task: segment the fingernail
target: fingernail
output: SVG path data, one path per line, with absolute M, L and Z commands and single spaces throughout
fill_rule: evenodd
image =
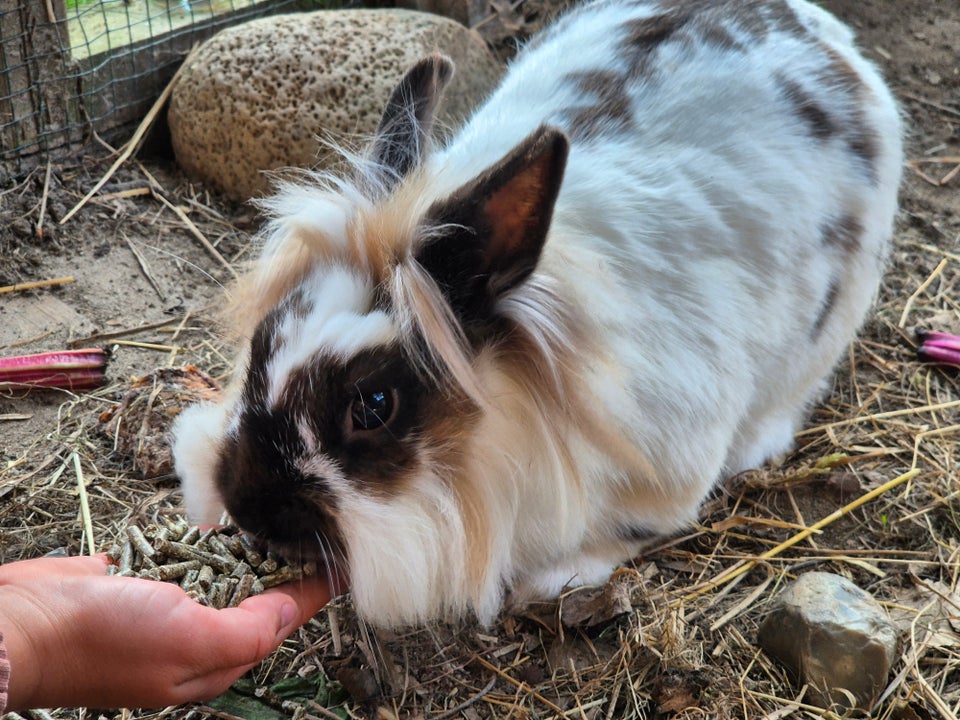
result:
M 289 602 L 283 605 L 280 612 L 281 625 L 281 629 L 286 629 L 299 617 L 299 610 L 295 603 Z

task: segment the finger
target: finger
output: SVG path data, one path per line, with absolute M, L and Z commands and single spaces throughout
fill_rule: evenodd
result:
M 15 575 L 21 572 L 26 573 L 32 576 L 39 573 L 55 574 L 59 576 L 88 576 L 105 575 L 109 560 L 105 554 L 100 554 L 95 556 L 78 556 L 62 558 L 56 557 L 42 557 L 13 562 L 2 566 L 4 573 Z
M 239 608 L 264 618 L 273 618 L 275 622 L 276 640 L 278 644 L 298 627 L 304 624 L 329 602 L 331 594 L 326 582 L 314 578 L 284 584 L 270 589 L 261 595 L 250 597 L 240 604 Z
M 246 599 L 238 607 L 219 610 L 203 607 L 190 601 L 178 607 L 171 625 L 175 627 L 191 627 L 191 644 L 206 651 L 192 663 L 194 669 L 184 681 L 210 681 L 220 672 L 237 673 L 255 664 L 271 653 L 295 630 L 310 619 L 330 599 L 330 593 L 321 581 L 312 580 L 300 583 L 292 583 Z
M 300 611 L 299 624 L 304 624 L 312 617 L 334 597 L 338 594 L 336 590 L 331 590 L 327 582 L 318 578 L 309 578 L 290 582 L 271 588 L 264 592 L 262 596 L 283 595 L 292 599 L 297 605 Z M 248 600 L 254 601 L 255 597 Z

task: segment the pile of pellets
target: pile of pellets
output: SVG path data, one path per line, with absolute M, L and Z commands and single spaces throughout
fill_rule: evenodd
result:
M 108 555 L 114 564 L 108 567 L 108 574 L 137 577 L 160 581 L 178 583 L 190 597 L 202 604 L 219 609 L 237 606 L 247 597 L 261 593 L 268 588 L 315 574 L 317 569 L 314 563 L 293 566 L 285 563 L 270 551 L 262 552 L 248 536 L 234 526 L 212 528 L 202 531 L 183 520 L 164 520 L 162 525 L 151 524 L 142 529 L 132 525 L 126 528 L 126 539 L 109 550 Z

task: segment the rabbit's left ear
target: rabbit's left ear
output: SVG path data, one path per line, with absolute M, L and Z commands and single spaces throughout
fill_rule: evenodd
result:
M 422 59 L 410 68 L 393 91 L 388 101 L 374 138 L 371 155 L 381 174 L 380 181 L 387 192 L 412 169 L 420 163 L 432 128 L 435 112 L 443 91 L 453 76 L 454 64 L 450 59 L 437 52 Z
M 416 259 L 434 280 L 464 328 L 487 325 L 495 314 L 497 300 L 529 277 L 539 260 L 550 226 L 555 202 L 560 190 L 569 149 L 568 139 L 561 130 L 548 126 L 541 126 L 492 167 L 448 197 L 436 203 L 427 213 L 429 223 L 438 230 L 416 253 Z

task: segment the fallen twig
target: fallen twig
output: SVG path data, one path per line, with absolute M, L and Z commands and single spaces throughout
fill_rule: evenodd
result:
M 140 167 L 150 182 L 152 195 L 169 209 L 174 212 L 187 228 L 198 240 L 207 252 L 230 272 L 234 279 L 238 279 L 238 274 L 232 266 L 192 221 L 181 208 L 168 200 L 163 193 L 163 188 L 153 175 L 146 168 Z
M 162 328 L 180 322 L 177 318 L 173 318 L 157 322 L 119 330 L 94 334 L 68 342 L 68 346 L 72 348 L 84 345 L 92 344 L 136 334 L 140 332 Z
M 136 260 L 143 274 L 154 289 L 162 302 L 166 302 L 166 297 L 158 283 L 151 273 L 148 263 L 136 245 L 125 233 L 121 234 Z
M 12 285 L 0 287 L 0 294 L 15 292 L 24 290 L 41 288 L 55 286 L 72 283 L 74 279 L 71 275 L 64 277 L 47 280 L 34 281 L 23 283 L 19 283 Z
M 36 226 L 36 233 L 39 238 L 43 240 L 43 225 L 45 217 L 49 193 L 49 185 L 51 174 L 52 166 L 50 161 L 48 161 L 45 175 L 43 188 Z

